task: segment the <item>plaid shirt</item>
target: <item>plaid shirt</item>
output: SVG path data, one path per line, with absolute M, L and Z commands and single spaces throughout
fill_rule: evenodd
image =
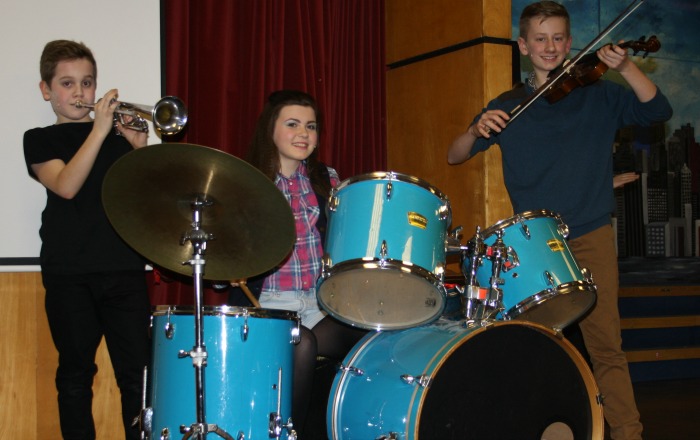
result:
M 320 274 L 321 260 L 323 253 L 320 234 L 316 226 L 320 212 L 317 200 L 307 173 L 304 161 L 290 178 L 278 174 L 275 184 L 289 202 L 295 220 L 296 240 L 292 252 L 273 273 L 264 280 L 263 291 L 304 291 L 315 288 L 316 281 Z M 332 168 L 328 167 L 332 187 L 337 185 L 339 181 L 338 173 Z

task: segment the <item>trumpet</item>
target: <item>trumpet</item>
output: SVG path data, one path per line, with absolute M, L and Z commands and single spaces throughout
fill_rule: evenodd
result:
M 151 106 L 136 104 L 121 101 L 115 110 L 115 126 L 118 121 L 127 128 L 142 132 L 148 132 L 148 125 L 143 116 L 149 117 L 152 121 L 156 130 L 165 135 L 171 135 L 179 133 L 187 124 L 188 114 L 186 107 L 183 101 L 177 97 L 173 96 L 167 96 L 160 99 L 155 105 Z M 95 104 L 84 103 L 81 101 L 77 101 L 73 104 L 77 108 L 87 108 L 94 109 Z M 126 116 L 132 117 L 127 121 Z

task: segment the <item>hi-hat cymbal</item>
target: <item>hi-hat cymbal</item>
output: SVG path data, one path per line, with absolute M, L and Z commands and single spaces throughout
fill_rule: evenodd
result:
M 132 248 L 153 263 L 175 272 L 187 275 L 193 274 L 193 268 L 183 263 L 193 259 L 193 246 L 190 240 L 181 245 L 182 235 L 193 231 L 192 202 L 199 197 L 211 202 L 210 206 L 202 207 L 200 222 L 200 230 L 214 236 L 206 241 L 206 248 L 203 257 L 205 261 L 203 278 L 211 280 L 229 280 L 242 279 L 262 273 L 276 266 L 289 254 L 296 237 L 293 215 L 286 199 L 273 183 L 258 170 L 246 162 L 222 151 L 198 145 L 167 142 L 133 150 L 114 163 L 105 177 L 102 193 L 104 207 L 110 221 L 117 232 Z

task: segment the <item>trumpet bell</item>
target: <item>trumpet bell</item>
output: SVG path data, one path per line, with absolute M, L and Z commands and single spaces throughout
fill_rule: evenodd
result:
M 155 128 L 160 132 L 167 135 L 177 134 L 184 128 L 188 120 L 188 111 L 183 101 L 177 97 L 173 96 L 166 96 L 157 102 L 154 106 L 152 113 L 152 120 Z
M 119 122 L 126 127 L 138 131 L 148 131 L 148 125 L 145 119 L 141 115 L 147 116 L 151 119 L 156 130 L 165 135 L 171 135 L 179 133 L 187 124 L 188 116 L 188 111 L 183 101 L 177 97 L 173 96 L 167 96 L 162 98 L 153 106 L 148 106 L 133 104 L 126 102 L 121 102 L 115 113 L 119 118 Z M 125 117 L 130 115 L 131 119 Z

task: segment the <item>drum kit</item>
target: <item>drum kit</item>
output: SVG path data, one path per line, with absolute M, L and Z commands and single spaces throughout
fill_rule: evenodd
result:
M 562 335 L 560 330 L 581 317 L 594 304 L 596 288 L 588 270 L 579 267 L 566 242 L 567 228 L 558 215 L 548 211 L 524 212 L 477 232 L 466 244 L 461 244 L 458 230 L 450 233 L 451 209 L 447 196 L 420 178 L 394 172 L 376 172 L 347 179 L 331 190 L 327 208 L 328 221 L 322 271 L 316 286 L 319 304 L 327 313 L 346 324 L 370 330 L 339 365 L 327 402 L 327 436 L 333 439 L 502 438 L 603 438 L 602 406 L 595 381 L 584 359 Z M 156 305 L 152 319 L 152 364 L 144 373 L 143 409 L 137 419 L 144 439 L 202 439 L 212 435 L 227 439 L 297 439 L 291 416 L 293 347 L 300 339 L 300 321 L 295 312 L 255 308 L 202 305 L 202 281 L 243 279 L 265 272 L 283 261 L 295 242 L 294 222 L 287 200 L 261 172 L 234 156 L 201 145 L 158 144 L 130 152 L 114 164 L 104 180 L 103 199 L 107 217 L 124 240 L 153 264 L 194 277 L 194 306 Z M 446 281 L 446 262 L 449 254 L 459 254 L 463 278 L 452 285 Z

